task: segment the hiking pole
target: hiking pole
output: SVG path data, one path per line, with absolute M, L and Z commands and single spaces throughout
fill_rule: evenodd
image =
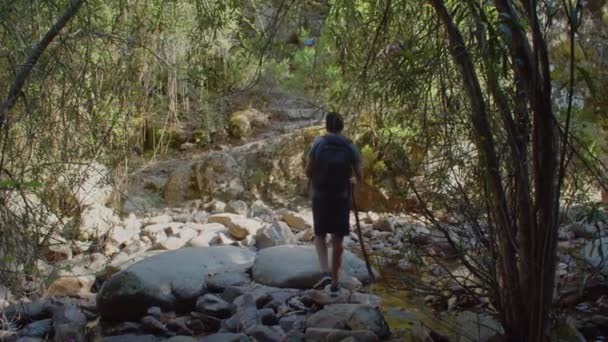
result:
M 360 225 L 357 206 L 355 197 L 356 197 L 354 189 L 354 185 L 352 185 L 351 190 L 353 205 L 358 236 L 366 267 L 372 282 L 376 279 L 375 278 L 364 243 L 363 237 Z

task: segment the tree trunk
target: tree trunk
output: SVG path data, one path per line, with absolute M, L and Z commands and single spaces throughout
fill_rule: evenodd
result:
M 454 23 L 442 0 L 432 0 L 430 1 L 447 32 L 452 57 L 459 68 L 463 81 L 464 88 L 470 101 L 471 109 L 471 120 L 476 137 L 476 144 L 480 153 L 480 163 L 485 172 L 485 182 L 490 196 L 489 201 L 492 206 L 492 214 L 497 226 L 500 256 L 497 265 L 501 279 L 501 288 L 497 293 L 503 309 L 502 317 L 509 340 L 516 341 L 524 340 L 525 335 L 522 329 L 526 320 L 525 313 L 523 309 L 521 289 L 519 285 L 519 274 L 517 266 L 515 245 L 513 239 L 515 228 L 509 215 L 507 201 L 500 174 L 500 165 L 495 148 L 494 140 L 489 123 L 486 106 L 474 65 L 460 32 Z

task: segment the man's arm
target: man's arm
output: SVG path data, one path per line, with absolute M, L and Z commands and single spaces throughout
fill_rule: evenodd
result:
M 363 171 L 362 158 L 360 153 L 358 149 L 355 144 L 351 142 L 350 146 L 353 152 L 354 158 L 353 168 L 355 176 L 355 179 L 353 179 L 354 183 L 359 183 L 363 181 Z
M 310 156 L 306 159 L 306 161 L 305 172 L 308 179 L 312 179 L 312 164 Z
M 320 144 L 320 140 L 318 137 L 313 143 L 309 150 L 307 154 L 305 170 L 305 173 L 308 179 L 312 179 L 313 167 L 313 162 L 315 150 L 317 149 L 319 142 Z

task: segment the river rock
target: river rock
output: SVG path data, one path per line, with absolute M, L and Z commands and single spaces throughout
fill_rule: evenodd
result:
M 159 334 L 164 335 L 168 333 L 169 331 L 165 325 L 153 316 L 144 316 L 141 320 L 142 327 L 144 331 L 155 334 Z
M 83 312 L 76 305 L 64 305 L 66 306 L 57 307 L 53 313 L 53 319 L 54 341 L 58 342 L 71 341 L 85 341 L 85 326 L 87 322 L 87 319 Z
M 128 230 L 119 226 L 114 226 L 111 230 L 109 234 L 109 242 L 116 245 L 120 245 L 136 239 L 139 238 L 139 233 L 132 230 Z
M 490 341 L 496 334 L 503 334 L 504 330 L 498 321 L 486 314 L 478 314 L 470 311 L 466 311 L 459 314 L 456 320 L 456 324 L 463 333 L 458 340 L 462 342 L 471 340 L 478 341 Z
M 292 228 L 300 231 L 308 229 L 312 227 L 312 217 L 306 217 L 302 214 L 290 211 L 284 211 L 281 216 L 282 220 L 284 221 Z
M 345 340 L 351 338 L 359 342 L 377 342 L 381 340 L 373 332 L 365 330 L 344 330 L 332 329 L 314 328 L 306 329 L 305 336 L 305 341 L 315 341 L 336 342 L 340 342 Z
M 67 265 L 64 267 L 57 268 L 49 277 L 50 281 L 45 292 L 46 296 L 52 296 L 83 297 L 90 293 L 91 288 L 95 282 L 95 273 L 92 272 L 79 265 L 73 266 Z
M 189 336 L 175 336 L 163 341 L 166 342 L 198 342 L 199 340 Z
M 93 204 L 85 209 L 81 214 L 80 219 L 80 234 L 81 238 L 86 240 L 105 235 L 115 223 L 120 222 L 119 218 L 115 216 L 113 210 L 100 204 Z
M 196 303 L 196 311 L 215 317 L 223 319 L 228 318 L 231 316 L 234 310 L 234 306 L 233 305 L 214 295 L 210 294 L 206 294 L 200 297 L 199 297 Z
M 254 264 L 252 273 L 254 281 L 269 286 L 288 288 L 312 288 L 321 276 L 316 253 L 312 246 L 283 245 L 264 249 L 259 252 Z M 345 251 L 343 257 L 343 262 L 342 269 L 346 274 L 354 276 L 362 282 L 367 283 L 370 279 L 364 262 L 349 251 Z M 331 265 L 331 248 L 328 252 Z
M 124 334 L 126 335 L 108 336 L 103 337 L 102 342 L 158 342 L 159 340 L 156 336 L 152 335 L 144 335 L 128 334 Z
M 11 304 L 11 303 L 14 299 L 14 297 L 9 289 L 3 285 L 0 284 L 0 311 L 2 311 Z
M 33 322 L 24 327 L 23 335 L 29 337 L 43 337 L 49 334 L 52 330 L 52 326 L 53 320 L 49 318 Z
M 278 221 L 261 229 L 257 231 L 255 238 L 256 240 L 256 247 L 261 250 L 262 249 L 282 245 L 296 244 L 297 240 L 294 235 L 289 226 L 285 223 L 281 221 Z
M 255 235 L 259 229 L 263 228 L 264 224 L 258 220 L 252 219 L 247 218 L 239 215 L 226 213 L 224 214 L 218 214 L 212 215 L 208 217 L 208 222 L 212 223 L 215 222 L 220 223 L 227 227 L 229 232 L 231 236 L 239 240 L 246 238 L 249 234 Z
M 222 213 L 226 211 L 226 206 L 227 206 L 225 202 L 218 200 L 214 200 L 209 203 L 210 204 L 205 205 L 205 209 L 210 212 L 215 214 L 220 213 Z
M 274 213 L 272 209 L 271 209 L 265 204 L 260 200 L 255 200 L 251 205 L 251 216 L 259 218 L 266 222 L 272 222 L 274 215 Z
M 97 304 L 99 312 L 104 319 L 129 320 L 135 320 L 144 315 L 149 306 L 159 306 L 165 311 L 174 311 L 191 310 L 194 306 L 196 299 L 207 291 L 205 284 L 205 278 L 207 273 L 233 269 L 246 269 L 251 265 L 255 257 L 254 252 L 230 246 L 219 246 L 217 247 L 195 248 L 191 247 L 162 253 L 145 259 L 114 275 L 104 284 L 97 298 Z
M 244 201 L 240 200 L 234 200 L 227 203 L 226 208 L 226 212 L 231 213 L 247 217 L 249 213 L 249 209 L 247 204 Z
M 378 337 L 382 339 L 389 337 L 390 333 L 389 327 L 379 309 L 373 307 L 368 305 L 358 304 L 333 304 L 325 307 L 321 312 L 326 312 L 330 316 L 345 321 L 349 329 L 354 330 L 365 330 L 373 332 Z
M 386 218 L 382 218 L 372 223 L 374 224 L 372 224 L 373 229 L 383 232 L 393 232 L 394 230 L 394 226 L 390 219 Z
M 137 218 L 135 214 L 131 213 L 127 218 L 123 220 L 123 225 L 126 230 L 133 232 L 139 233 L 143 225 L 141 221 Z
M 252 340 L 246 335 L 242 333 L 218 333 L 209 335 L 203 337 L 202 342 L 251 342 Z
M 278 326 L 274 326 L 270 327 L 265 325 L 256 325 L 245 332 L 256 341 L 275 342 L 283 342 L 285 338 L 285 334 L 282 329 Z
M 585 261 L 594 267 L 598 267 L 603 264 L 601 271 L 603 274 L 608 275 L 608 262 L 605 261 L 608 260 L 608 238 L 604 238 L 596 239 L 587 243 L 583 249 L 582 254 Z

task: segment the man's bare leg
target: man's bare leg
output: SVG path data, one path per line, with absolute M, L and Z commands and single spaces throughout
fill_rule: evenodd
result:
M 319 261 L 321 273 L 329 273 L 328 260 L 328 254 L 325 234 L 321 235 L 315 235 L 315 246 Z
M 337 286 L 339 278 L 339 274 L 342 262 L 343 246 L 343 237 L 336 235 L 332 235 L 332 282 L 333 287 Z

